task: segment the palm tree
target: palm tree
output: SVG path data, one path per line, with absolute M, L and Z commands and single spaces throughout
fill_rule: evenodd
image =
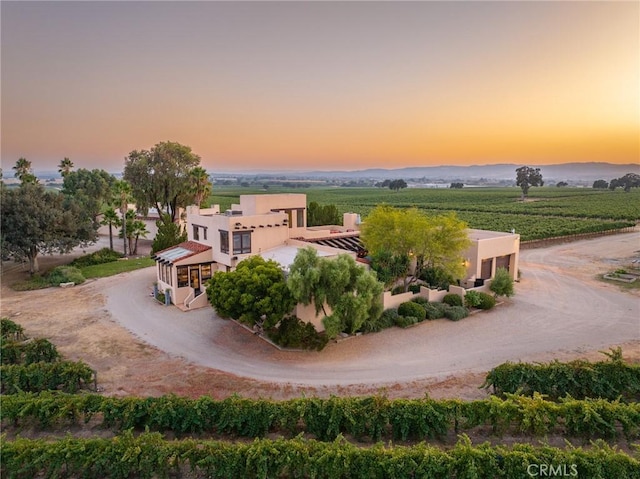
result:
M 31 172 L 32 169 L 31 162 L 23 158 L 19 158 L 13 168 L 15 171 L 14 177 L 19 179 L 22 181 L 25 176 L 32 173 Z
M 204 199 L 209 196 L 212 190 L 212 185 L 209 179 L 209 176 L 205 169 L 201 167 L 196 167 L 189 171 L 190 191 L 193 195 L 195 204 L 199 207 Z
M 114 207 L 110 207 L 103 213 L 103 217 L 101 221 L 101 225 L 109 225 L 109 232 L 110 248 L 113 252 L 113 237 L 112 230 L 113 226 L 117 226 L 119 223 L 119 219 Z
M 133 252 L 132 254 L 137 254 L 138 240 L 141 235 L 144 238 L 146 238 L 149 231 L 148 231 L 144 222 L 139 220 L 134 220 L 131 225 L 131 228 L 129 229 L 131 237 L 135 238 L 134 239 Z M 131 251 L 131 244 L 130 249 Z
M 63 178 L 74 168 L 74 164 L 69 158 L 65 157 L 60 163 L 58 166 L 58 170 L 61 175 Z
M 131 198 L 131 187 L 128 182 L 121 180 L 116 180 L 113 187 L 115 199 L 115 203 L 120 212 L 122 219 L 125 219 L 128 211 L 128 205 Z M 125 257 L 127 255 L 127 235 L 126 233 L 127 221 L 122 221 L 123 252 Z

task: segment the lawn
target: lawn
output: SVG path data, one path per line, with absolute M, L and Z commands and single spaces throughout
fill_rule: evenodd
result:
M 106 263 L 97 265 L 87 266 L 80 269 L 84 277 L 88 279 L 93 278 L 99 278 L 111 276 L 121 273 L 149 267 L 155 265 L 155 261 L 148 257 L 143 258 L 133 258 Z

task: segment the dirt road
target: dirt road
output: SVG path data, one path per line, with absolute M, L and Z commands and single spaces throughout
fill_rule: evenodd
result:
M 503 361 L 564 359 L 599 356 L 596 351 L 623 344 L 626 357 L 640 359 L 640 296 L 594 280 L 595 274 L 608 271 L 638 255 L 640 234 L 636 232 L 521 252 L 522 281 L 516 286 L 517 295 L 493 311 L 476 314 L 457 323 L 443 320 L 423 323 L 408 330 L 394 329 L 329 345 L 323 352 L 279 352 L 233 323 L 217 318 L 211 309 L 183 313 L 157 304 L 150 295 L 155 272 L 149 269 L 95 281 L 72 289 L 50 289 L 33 292 L 17 293 L 7 289 L 3 278 L 2 314 L 16 317 L 32 336 L 49 336 L 69 358 L 83 359 L 99 371 L 99 381 L 107 394 L 138 394 L 153 395 L 171 392 L 193 396 L 205 393 L 220 397 L 236 392 L 250 396 L 292 397 L 304 392 L 321 395 L 371 392 L 382 386 L 390 396 L 422 396 L 427 388 L 433 397 L 461 397 L 470 399 L 483 394 L 477 390 L 484 372 Z

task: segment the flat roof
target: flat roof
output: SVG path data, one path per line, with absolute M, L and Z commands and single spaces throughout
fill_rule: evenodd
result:
M 518 235 L 515 233 L 499 232 L 486 230 L 476 229 L 468 229 L 468 234 L 470 239 L 475 240 L 487 239 L 514 236 Z
M 283 269 L 288 270 L 293 262 L 299 250 L 305 248 L 301 246 L 297 246 L 284 245 L 271 248 L 258 254 L 266 260 L 273 260 L 279 263 Z M 329 257 L 334 255 L 330 253 L 316 249 L 319 257 Z

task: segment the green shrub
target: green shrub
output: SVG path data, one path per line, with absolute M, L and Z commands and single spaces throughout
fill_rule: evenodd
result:
M 413 302 L 422 305 L 423 307 L 427 304 L 429 304 L 429 302 L 426 298 L 422 297 L 417 297 L 410 300 Z
M 366 333 L 371 333 L 380 331 L 391 327 L 395 325 L 395 320 L 398 316 L 397 309 L 388 309 L 383 312 L 377 319 L 373 320 L 368 320 L 363 324 L 362 331 Z
M 486 293 L 481 292 L 479 294 L 481 302 L 477 305 L 477 308 L 481 309 L 486 310 L 492 309 L 495 305 L 496 303 L 496 299 L 492 296 Z
M 20 325 L 5 317 L 0 319 L 0 336 L 5 339 L 16 340 L 22 340 L 25 338 L 23 329 Z
M 426 309 L 426 315 L 427 319 L 432 320 L 443 318 L 446 310 L 449 306 L 443 303 L 429 303 L 423 307 Z
M 416 283 L 409 285 L 408 290 L 413 293 L 416 294 L 420 292 L 421 285 L 419 284 L 414 284 Z
M 463 301 L 461 297 L 457 294 L 451 293 L 445 295 L 442 301 L 442 302 L 451 306 L 463 306 Z
M 405 328 L 418 323 L 419 322 L 420 322 L 418 318 L 413 316 L 398 316 L 395 321 L 396 325 L 399 327 Z
M 449 320 L 454 321 L 458 321 L 468 316 L 468 311 L 465 307 L 461 306 L 452 306 L 445 311 L 445 315 Z
M 108 248 L 102 248 L 102 249 L 93 253 L 82 256 L 74 260 L 70 264 L 70 266 L 74 266 L 78 268 L 83 268 L 83 267 L 101 264 L 117 261 L 120 258 L 124 256 L 119 253 Z
M 419 321 L 423 321 L 426 317 L 426 312 L 424 307 L 412 301 L 407 302 L 403 303 L 398 307 L 398 314 L 401 316 L 409 316 L 416 317 Z
M 312 323 L 305 322 L 294 316 L 290 316 L 281 320 L 277 327 L 271 329 L 268 333 L 269 338 L 282 347 L 321 350 L 326 346 L 328 339 L 326 335 L 317 332 Z
M 464 299 L 464 305 L 468 308 L 477 308 L 478 306 L 482 301 L 479 292 L 473 290 L 471 291 L 466 292 Z
M 72 282 L 76 284 L 84 283 L 85 279 L 81 272 L 78 268 L 71 266 L 58 266 L 49 272 L 47 276 L 47 281 L 52 285 L 58 285 L 62 283 Z

